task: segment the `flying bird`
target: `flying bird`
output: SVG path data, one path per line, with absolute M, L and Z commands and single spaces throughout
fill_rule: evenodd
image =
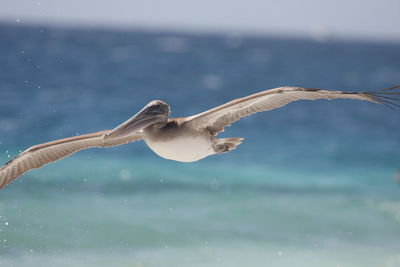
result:
M 345 92 L 312 88 L 290 87 L 283 87 L 267 90 L 228 102 L 222 105 L 190 117 L 176 118 L 169 118 L 170 109 L 167 103 L 160 100 L 153 100 L 132 117 L 112 130 L 106 130 L 88 134 L 61 139 L 33 146 L 24 151 L 0 168 L 0 189 L 30 169 L 39 168 L 46 164 L 68 156 L 80 150 L 95 147 L 108 147 L 120 145 L 140 140 L 144 140 L 148 147 L 158 155 L 166 159 L 184 162 L 193 162 L 214 154 L 226 153 L 234 149 L 242 142 L 243 138 L 236 137 L 232 138 L 217 138 L 217 134 L 223 131 L 228 126 L 241 118 L 258 112 L 271 110 L 285 105 L 293 101 L 300 100 L 333 99 L 342 98 L 358 100 L 364 100 L 385 105 L 391 108 L 400 105 L 392 101 L 400 101 L 395 96 L 400 94 L 400 92 L 395 91 L 400 85 L 386 89 L 362 92 Z

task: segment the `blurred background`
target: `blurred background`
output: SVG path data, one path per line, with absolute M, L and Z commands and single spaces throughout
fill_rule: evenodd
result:
M 223 155 L 216 155 L 194 163 L 180 163 L 159 158 L 141 142 L 108 149 L 83 151 L 68 158 L 26 174 L 0 191 L 0 266 L 267 266 L 400 266 L 400 187 L 398 181 L 400 166 L 400 113 L 377 104 L 347 100 L 321 101 L 298 101 L 282 108 L 245 118 L 226 129 L 222 136 L 246 138 L 236 151 Z M 383 89 L 400 83 L 400 24 L 398 17 L 400 2 L 395 0 L 373 1 L 297 1 L 293 0 L 275 1 L 136 1 L 58 1 L 0 0 L 0 163 L 4 163 L 29 146 L 60 138 L 112 128 L 124 121 L 153 99 L 161 99 L 171 105 L 173 117 L 188 116 L 252 93 L 285 85 L 354 91 Z

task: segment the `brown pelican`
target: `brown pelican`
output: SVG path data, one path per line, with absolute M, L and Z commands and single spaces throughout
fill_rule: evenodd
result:
M 37 145 L 31 147 L 21 153 L 0 168 L 0 188 L 7 184 L 29 170 L 34 169 L 72 154 L 80 150 L 95 147 L 107 147 L 120 145 L 144 139 L 149 148 L 161 157 L 172 160 L 184 162 L 190 162 L 197 161 L 210 155 L 228 152 L 236 148 L 244 138 L 216 138 L 217 134 L 242 117 L 258 112 L 271 110 L 285 105 L 292 101 L 301 100 L 332 99 L 343 98 L 368 101 L 383 104 L 389 107 L 400 105 L 389 101 L 399 101 L 393 96 L 400 95 L 400 92 L 392 91 L 400 86 L 397 86 L 381 90 L 361 92 L 345 92 L 310 88 L 290 87 L 282 87 L 268 90 L 234 100 L 222 105 L 193 116 L 181 118 L 168 118 L 170 111 L 169 107 L 165 102 L 158 100 L 152 101 L 136 114 L 128 120 L 112 130 L 106 130 L 94 133 L 71 137 Z

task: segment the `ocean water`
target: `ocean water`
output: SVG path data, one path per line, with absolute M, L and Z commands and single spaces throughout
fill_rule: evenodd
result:
M 394 111 L 377 104 L 347 100 L 329 101 L 299 101 L 278 109 L 245 118 L 226 129 L 222 136 L 246 138 L 238 149 L 228 154 L 212 156 L 196 163 L 179 163 L 158 158 L 141 142 L 113 148 L 82 151 L 66 159 L 28 173 L 0 191 L 0 266 L 291 266 L 400 266 L 400 186 L 394 179 L 400 168 L 400 110 Z M 60 138 L 112 128 L 125 120 L 153 99 L 162 99 L 171 105 L 173 117 L 192 115 L 233 99 L 267 89 L 287 85 L 354 91 L 386 88 L 400 83 L 400 44 L 335 41 L 318 42 L 314 40 L 271 37 L 244 37 L 236 35 L 199 35 L 159 32 L 56 28 L 0 24 L 0 160 L 2 164 L 31 145 Z

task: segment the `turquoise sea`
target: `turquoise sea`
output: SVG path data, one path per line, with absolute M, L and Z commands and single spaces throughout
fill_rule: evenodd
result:
M 245 118 L 226 129 L 222 136 L 246 138 L 236 151 L 223 155 L 216 155 L 195 163 L 180 163 L 159 158 L 141 142 L 113 148 L 88 150 L 28 173 L 0 191 L 0 266 L 178 266 L 211 267 L 260 266 L 351 267 L 400 266 L 400 184 L 394 180 L 400 169 L 400 110 L 394 111 L 377 104 L 347 100 L 329 101 L 299 101 L 278 109 Z M 194 34 L 134 30 L 128 31 L 0 24 L 0 164 L 4 163 L 29 146 L 60 138 L 112 128 L 124 121 L 153 99 L 160 99 L 170 104 L 173 117 L 192 115 L 233 99 L 271 88 L 287 85 L 351 91 L 381 89 L 400 83 L 400 44 L 337 40 L 317 41 L 310 39 Z

